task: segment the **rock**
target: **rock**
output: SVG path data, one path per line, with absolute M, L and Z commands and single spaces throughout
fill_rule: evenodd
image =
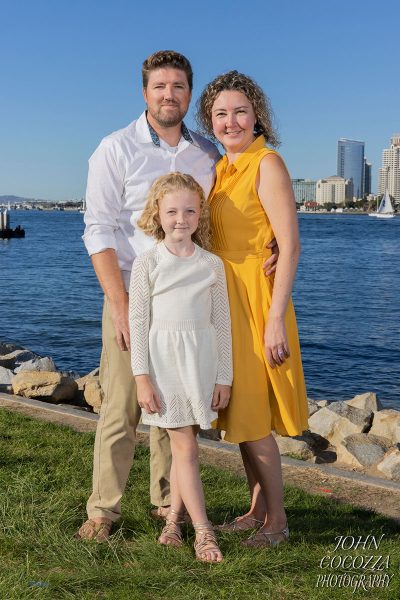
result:
M 76 381 L 79 390 L 83 390 L 85 385 L 87 381 L 94 377 L 97 377 L 99 374 L 99 369 L 98 367 L 92 371 L 84 376 L 77 378 Z
M 8 369 L 13 370 L 24 362 L 32 359 L 36 356 L 28 350 L 22 349 L 17 349 L 5 354 L 0 354 L 0 365 Z
M 75 380 L 76 381 L 81 378 L 81 374 L 76 371 L 72 371 L 70 370 L 66 371 L 62 370 L 64 371 L 59 371 L 63 377 L 69 377 Z
M 311 459 L 314 455 L 312 450 L 309 446 L 305 440 L 297 439 L 301 436 L 291 437 L 284 437 L 276 434 L 275 438 L 281 455 L 294 455 L 302 459 L 306 460 Z
M 343 441 L 342 444 L 346 449 L 358 462 L 362 467 L 369 467 L 377 463 L 382 460 L 385 454 L 391 445 L 390 440 L 379 436 L 362 433 L 347 436 Z M 337 448 L 338 452 L 338 461 L 339 459 L 339 448 Z
M 318 400 L 320 401 L 316 401 L 317 405 L 321 408 L 325 407 L 330 403 L 326 400 Z
M 15 373 L 39 371 L 52 372 L 56 372 L 57 370 L 56 366 L 53 360 L 49 357 L 40 357 L 36 356 L 32 359 L 22 363 L 19 367 L 15 368 Z
M 313 414 L 319 410 L 319 408 L 320 408 L 315 400 L 308 398 L 308 404 L 309 412 L 309 416 L 313 415 Z
M 2 366 L 0 366 L 0 385 L 10 385 L 13 377 L 14 375 L 12 371 Z
M 37 371 L 27 371 L 16 374 L 13 378 L 12 383 L 13 393 L 24 397 L 33 398 L 39 398 L 57 402 L 73 400 L 78 388 L 77 384 L 73 379 L 64 377 L 59 373 L 55 372 Z
M 337 448 L 342 442 L 344 438 L 352 434 L 361 433 L 365 431 L 369 428 L 372 417 L 372 412 L 349 406 L 343 402 L 334 402 L 322 408 L 309 418 L 309 426 L 311 431 L 327 439 L 331 444 Z
M 17 350 L 26 350 L 23 348 L 13 343 L 5 342 L 0 342 L 0 355 L 6 355 L 13 352 Z
M 212 429 L 200 429 L 199 434 L 200 438 L 207 439 L 215 441 L 220 441 L 221 439 L 221 431 L 220 429 L 216 429 L 210 428 Z
M 369 411 L 375 412 L 382 409 L 382 405 L 377 398 L 376 394 L 372 392 L 367 392 L 356 396 L 352 399 L 344 402 L 349 406 Z
M 385 409 L 375 413 L 374 412 L 372 426 L 369 433 L 375 435 L 382 436 L 390 439 L 392 445 L 400 444 L 400 412 L 392 409 Z
M 92 407 L 95 413 L 99 413 L 101 408 L 102 400 L 102 393 L 98 377 L 92 377 L 85 382 L 83 392 L 86 403 Z
M 372 418 L 372 410 L 365 410 L 355 407 L 350 406 L 343 401 L 338 402 L 334 402 L 328 405 L 327 409 L 332 411 L 344 418 L 348 419 L 353 424 L 358 427 L 362 427 L 361 432 L 368 428 L 371 422 Z
M 339 444 L 336 449 L 336 461 L 343 464 L 347 466 L 353 467 L 355 469 L 361 469 L 362 465 L 353 454 L 349 452 L 343 444 Z
M 325 438 L 329 439 L 334 430 L 334 425 L 339 421 L 341 417 L 327 407 L 323 407 L 315 413 L 309 418 L 309 427 L 312 432 L 317 434 Z
M 400 451 L 393 448 L 386 453 L 382 461 L 377 465 L 377 469 L 389 478 L 396 481 L 400 481 Z

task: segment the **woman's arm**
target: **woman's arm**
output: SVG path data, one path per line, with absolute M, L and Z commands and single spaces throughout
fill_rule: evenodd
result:
M 279 258 L 276 270 L 273 288 L 272 300 L 265 332 L 265 343 L 267 359 L 271 367 L 282 364 L 289 354 L 289 350 L 284 322 L 286 310 L 292 290 L 300 252 L 300 244 L 296 208 L 290 177 L 281 158 L 273 153 L 263 158 L 260 165 L 257 189 L 260 200 L 268 216 L 279 247 Z

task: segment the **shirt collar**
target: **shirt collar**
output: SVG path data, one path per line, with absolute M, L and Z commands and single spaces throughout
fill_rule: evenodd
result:
M 147 115 L 145 110 L 137 121 L 137 137 L 139 142 L 146 143 L 152 142 L 156 147 L 161 147 L 159 135 L 157 133 L 147 120 Z M 194 141 L 187 126 L 182 121 L 181 132 L 182 136 L 184 140 L 194 145 Z
M 251 145 L 247 147 L 245 151 L 241 153 L 238 157 L 230 167 L 237 171 L 243 171 L 248 165 L 252 158 L 254 154 L 260 150 L 265 147 L 265 138 L 262 134 L 253 141 Z M 225 153 L 223 160 L 223 168 L 226 169 L 228 168 L 228 159 Z

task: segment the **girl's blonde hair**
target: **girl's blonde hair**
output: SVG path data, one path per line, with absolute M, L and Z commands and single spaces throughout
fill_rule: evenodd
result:
M 178 172 L 173 172 L 157 178 L 152 185 L 147 196 L 147 201 L 143 212 L 137 223 L 138 227 L 142 229 L 146 234 L 151 236 L 160 241 L 165 238 L 165 234 L 161 226 L 159 216 L 159 210 L 160 202 L 166 194 L 178 190 L 188 190 L 197 193 L 200 199 L 200 216 L 197 229 L 192 235 L 192 241 L 209 251 L 211 244 L 211 234 L 208 205 L 202 188 L 191 175 Z

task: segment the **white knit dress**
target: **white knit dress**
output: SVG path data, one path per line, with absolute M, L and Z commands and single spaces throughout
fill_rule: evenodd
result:
M 195 245 L 194 253 L 189 257 L 177 257 L 170 253 L 162 241 L 156 247 L 143 254 L 134 261 L 131 278 L 129 297 L 129 317 L 130 321 L 133 375 L 148 374 L 161 397 L 161 413 L 149 415 L 142 410 L 142 423 L 168 428 L 174 428 L 197 424 L 204 429 L 208 429 L 217 416 L 211 405 L 215 383 L 232 385 L 232 359 L 230 314 L 223 263 L 218 257 Z

